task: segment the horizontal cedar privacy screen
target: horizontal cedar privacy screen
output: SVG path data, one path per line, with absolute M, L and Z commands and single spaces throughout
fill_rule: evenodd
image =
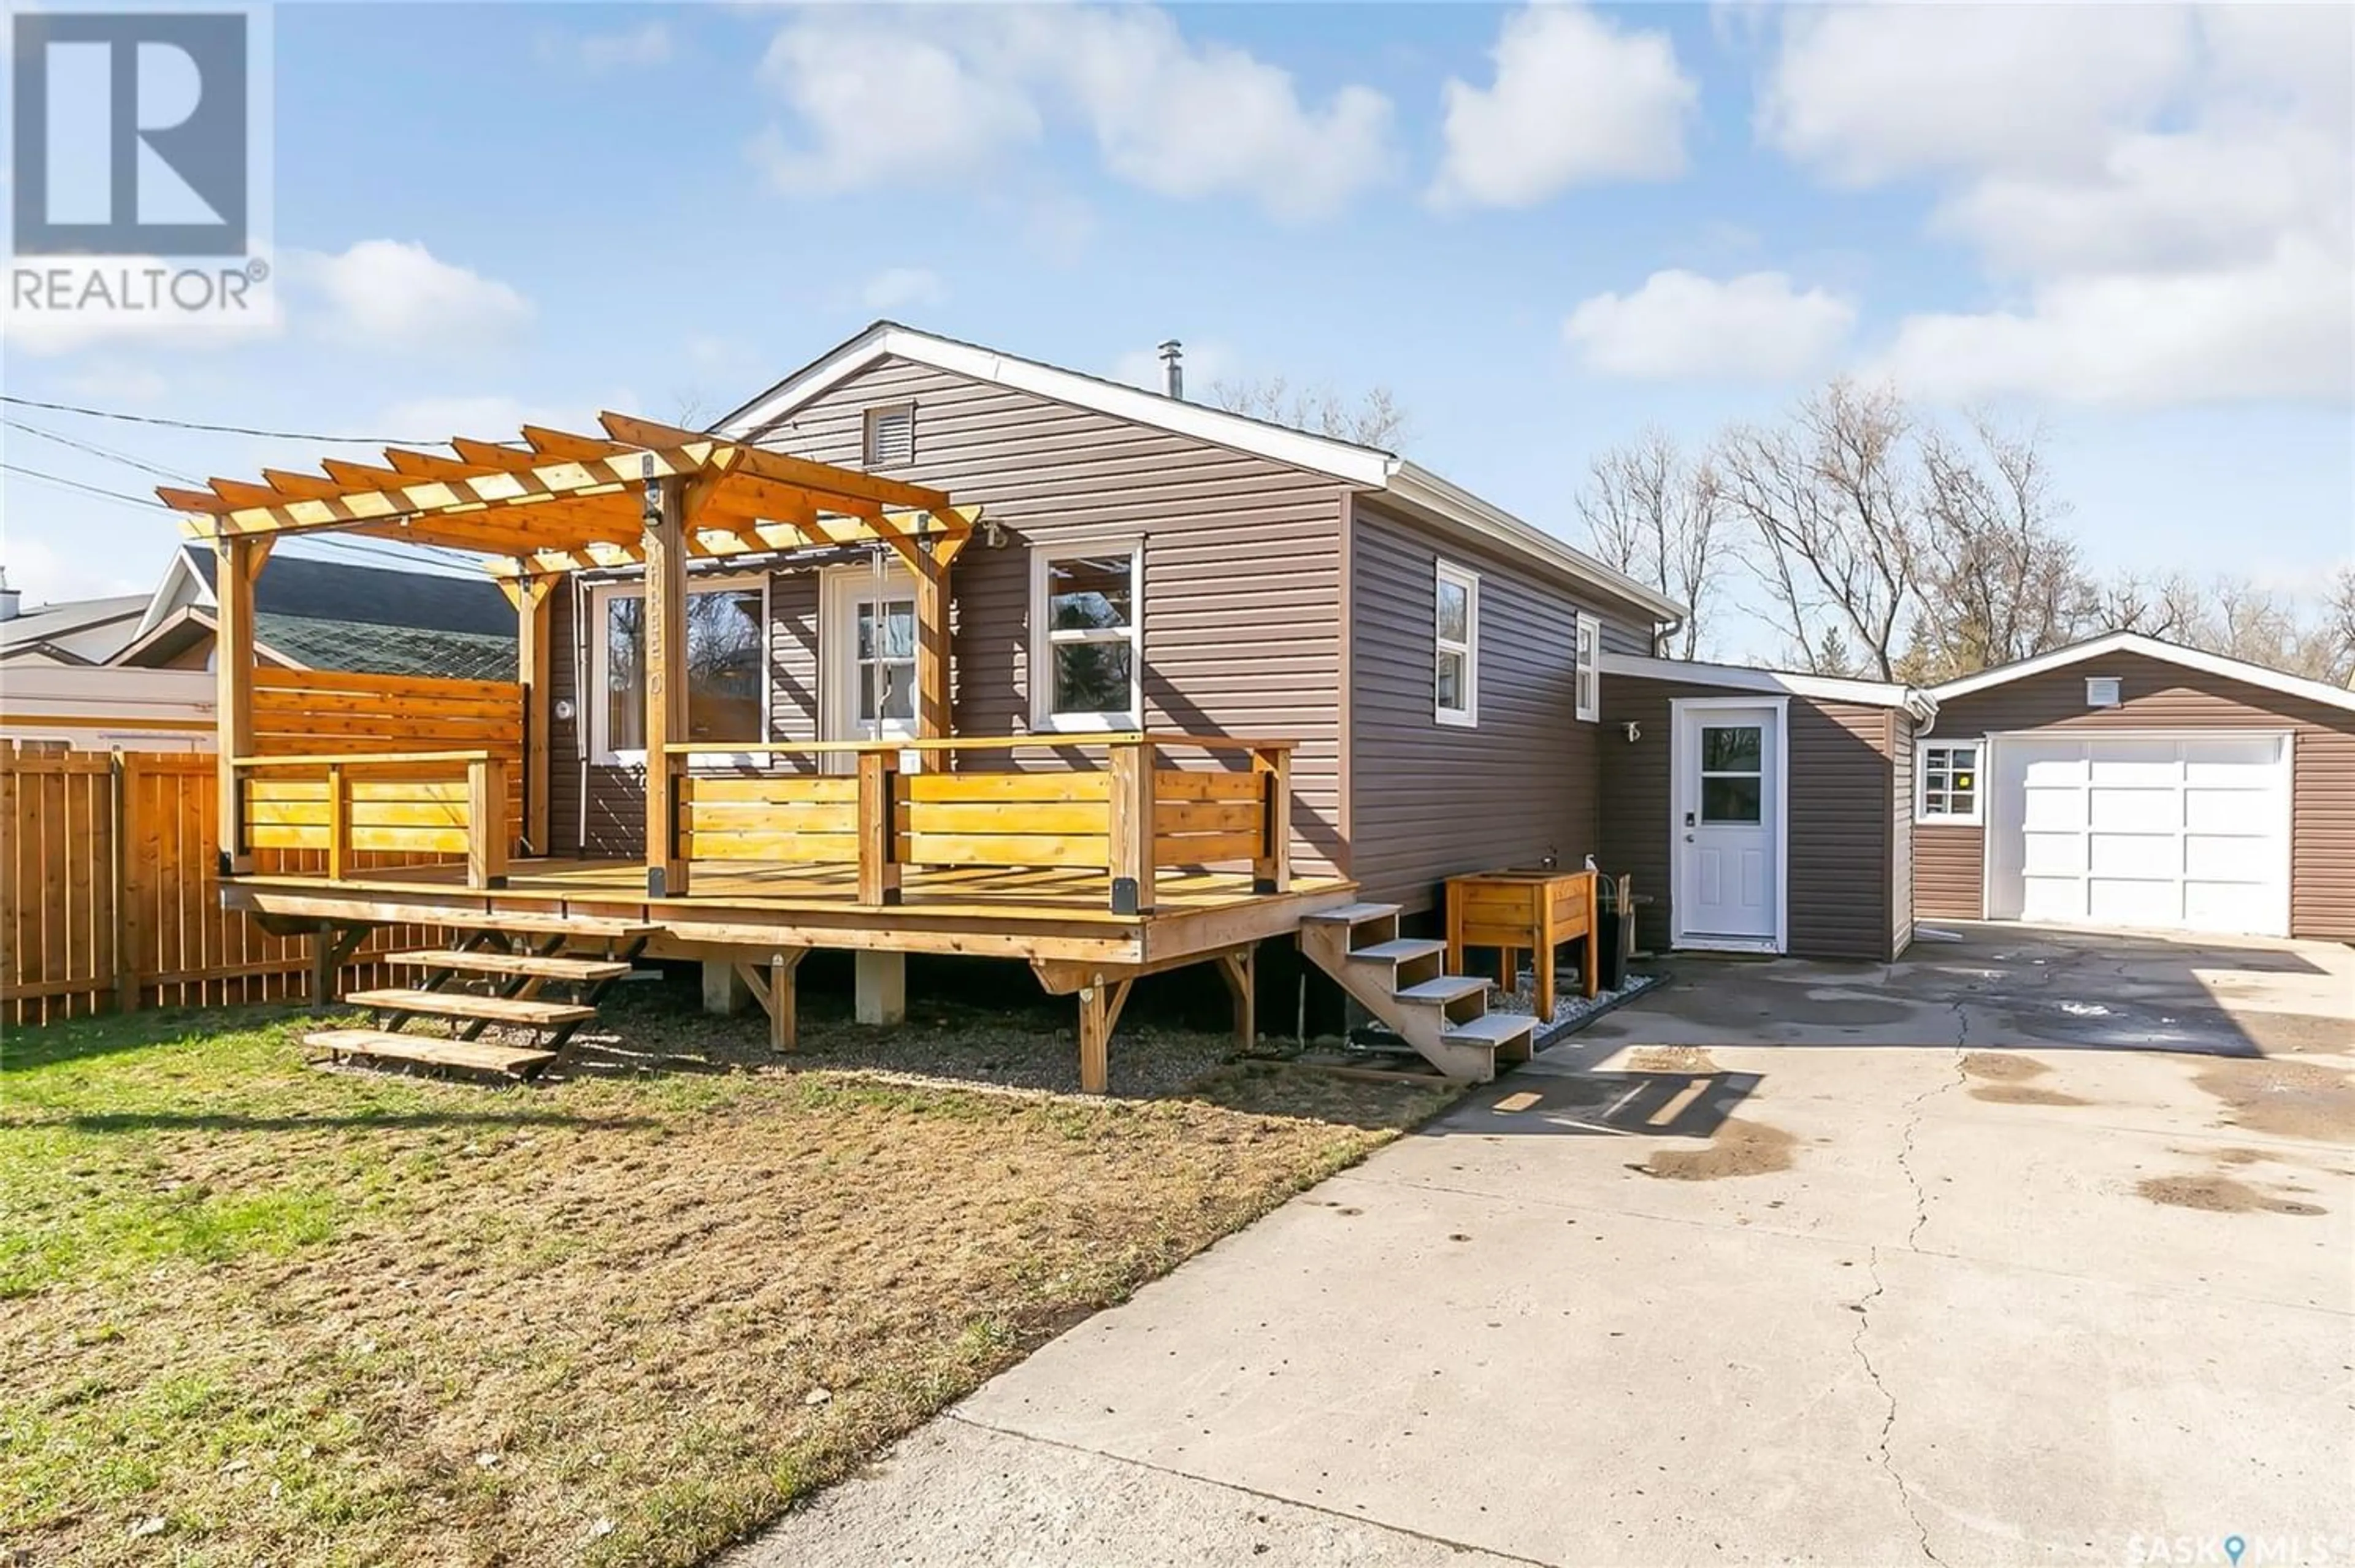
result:
M 245 914 L 219 909 L 217 879 L 216 760 L 206 754 L 71 752 L 56 743 L 0 741 L 0 1023 L 21 1025 L 151 1006 L 197 1006 L 305 997 L 312 989 L 310 944 L 303 937 L 271 937 Z M 380 955 L 434 940 L 419 928 L 386 927 L 373 933 L 345 971 L 342 987 L 378 982 Z M 255 855 L 261 870 L 318 870 L 324 851 L 265 848 Z M 355 853 L 355 859 L 383 866 L 418 858 Z

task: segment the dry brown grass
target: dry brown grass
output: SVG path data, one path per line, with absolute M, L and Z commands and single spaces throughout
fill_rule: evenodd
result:
M 304 1070 L 291 1021 L 157 1015 L 21 1034 L 9 1041 L 0 1155 L 0 1539 L 41 1562 L 687 1563 L 760 1524 L 1056 1332 L 1395 1135 L 1446 1097 L 1431 1090 L 1232 1068 L 1186 1096 L 1114 1103 L 895 1083 L 830 1070 L 594 1081 L 509 1091 Z

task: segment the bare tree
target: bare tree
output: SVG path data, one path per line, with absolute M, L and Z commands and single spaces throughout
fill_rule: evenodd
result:
M 1682 625 L 1665 652 L 1690 660 L 1700 653 L 1702 619 L 1721 570 L 1714 544 L 1721 507 L 1716 472 L 1708 461 L 1690 462 L 1668 432 L 1650 426 L 1633 442 L 1596 455 L 1577 502 L 1597 557 L 1624 573 L 1648 583 L 1688 608 Z
M 1227 411 L 1377 449 L 1392 450 L 1403 441 L 1410 427 L 1410 417 L 1387 387 L 1375 386 L 1352 400 L 1327 385 L 1295 389 L 1284 376 L 1275 376 L 1241 380 L 1219 379 L 1209 388 L 1213 402 Z
M 1722 437 L 1714 461 L 1729 515 L 1749 525 L 1748 559 L 1769 601 L 1771 616 L 1806 667 L 1818 673 L 1838 673 L 1826 666 L 1853 660 L 1881 680 L 1895 679 L 1901 632 L 1918 603 L 1923 550 L 1920 493 L 1910 446 L 1913 420 L 1904 404 L 1888 389 L 1862 389 L 1843 379 L 1808 399 L 1780 426 L 1736 425 Z
M 1904 665 L 1911 678 L 1936 680 L 2032 656 L 2076 641 L 2091 627 L 2097 611 L 2098 593 L 2083 569 L 2076 545 L 2057 526 L 2069 508 L 2053 496 L 2040 430 L 2006 431 L 1982 417 L 1974 421 L 1975 444 L 1965 444 L 1941 430 L 1926 430 L 1918 440 L 1923 528 L 1921 536 L 1922 611 Z
M 2320 634 L 2329 660 L 2328 673 L 2320 677 L 2355 688 L 2355 564 L 2339 566 L 2333 574 L 2325 600 L 2324 617 Z

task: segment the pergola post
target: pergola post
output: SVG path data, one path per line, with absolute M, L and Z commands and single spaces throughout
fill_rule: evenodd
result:
M 270 539 L 225 534 L 218 538 L 215 576 L 218 784 L 217 806 L 218 869 L 223 876 L 250 872 L 253 859 L 245 847 L 238 760 L 252 755 L 254 743 L 252 697 L 255 649 L 254 585 L 270 549 Z
M 649 462 L 642 548 L 645 559 L 644 635 L 646 773 L 645 843 L 647 895 L 651 898 L 682 897 L 688 891 L 688 868 L 678 853 L 678 781 L 682 759 L 670 754 L 669 746 L 687 741 L 686 566 L 690 508 L 696 497 L 693 488 L 682 477 L 655 477 Z
M 518 682 L 522 688 L 524 822 L 521 834 L 531 854 L 544 857 L 550 853 L 550 684 L 552 663 L 550 635 L 552 591 L 561 579 L 546 574 L 500 580 L 501 587 L 517 611 Z
M 949 568 L 963 541 L 961 538 L 937 538 L 928 541 L 930 548 L 917 548 L 911 555 L 916 594 L 917 641 L 916 658 L 918 738 L 946 739 L 952 729 L 951 678 L 951 641 L 949 621 Z

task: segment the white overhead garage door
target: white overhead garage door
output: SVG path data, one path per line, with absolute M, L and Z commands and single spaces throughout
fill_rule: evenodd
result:
M 2288 934 L 2291 743 L 2286 733 L 2213 732 L 2068 740 L 2044 735 L 2005 735 L 1992 739 L 1987 835 L 1987 911 L 1996 919 L 2277 935 Z

